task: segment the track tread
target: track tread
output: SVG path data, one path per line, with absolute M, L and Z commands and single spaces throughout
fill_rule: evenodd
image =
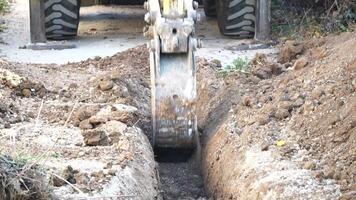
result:
M 80 0 L 45 0 L 45 21 L 46 35 L 47 39 L 61 40 L 62 39 L 69 39 L 76 36 L 78 28 L 79 22 L 79 18 Z
M 216 0 L 218 23 L 221 33 L 225 35 L 240 38 L 249 38 L 254 36 L 255 28 L 255 22 L 256 18 L 255 16 L 256 4 L 256 0 Z

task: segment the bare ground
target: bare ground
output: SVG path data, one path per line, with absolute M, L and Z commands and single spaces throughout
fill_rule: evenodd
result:
M 356 110 L 355 99 L 355 86 L 356 40 L 355 33 L 345 33 L 341 35 L 318 39 L 299 44 L 290 41 L 281 47 L 281 52 L 275 60 L 268 59 L 262 55 L 257 55 L 252 65 L 252 74 L 235 73 L 223 79 L 215 75 L 204 77 L 200 77 L 201 85 L 200 91 L 201 119 L 200 125 L 204 136 L 203 161 L 203 172 L 207 189 L 214 198 L 221 199 L 355 199 L 355 138 L 356 134 L 355 123 Z M 214 69 L 206 65 L 202 70 L 208 72 L 203 74 L 213 74 Z
M 256 56 L 248 73 L 235 72 L 225 77 L 219 74 L 219 64 L 202 59 L 198 61 L 199 109 L 199 128 L 202 133 L 202 180 L 196 163 L 186 164 L 159 163 L 159 170 L 162 184 L 159 184 L 156 162 L 149 143 L 150 133 L 150 99 L 148 57 L 146 49 L 142 46 L 118 54 L 112 57 L 90 59 L 86 61 L 64 65 L 41 65 L 13 63 L 0 60 L 0 116 L 0 128 L 1 153 L 41 164 L 48 172 L 48 178 L 55 194 L 62 198 L 74 198 L 90 196 L 113 198 L 117 197 L 144 198 L 151 199 L 164 197 L 168 199 L 183 198 L 205 198 L 202 182 L 211 197 L 217 199 L 336 199 L 340 198 L 351 199 L 355 196 L 355 90 L 355 33 L 346 33 L 339 36 L 328 37 L 303 43 L 285 42 L 278 57 L 267 57 L 260 54 Z M 65 179 L 65 184 L 55 174 Z

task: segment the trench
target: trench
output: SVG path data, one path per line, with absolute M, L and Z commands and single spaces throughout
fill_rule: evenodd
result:
M 202 175 L 201 166 L 201 152 L 199 144 L 199 147 L 191 154 L 187 154 L 180 152 L 172 151 L 157 155 L 156 160 L 158 163 L 158 167 L 160 182 L 160 191 L 162 195 L 163 199 L 167 200 L 174 199 L 206 199 L 208 198 L 204 188 L 204 183 Z

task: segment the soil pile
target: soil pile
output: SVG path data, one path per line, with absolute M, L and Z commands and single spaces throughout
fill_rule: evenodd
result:
M 318 39 L 299 44 L 289 41 L 283 46 L 277 60 L 272 62 L 259 54 L 252 62 L 251 74 L 234 73 L 224 79 L 216 75 L 210 75 L 208 80 L 201 76 L 200 98 L 201 128 L 203 132 L 205 145 L 203 159 L 203 168 L 208 190 L 215 198 L 254 199 L 270 198 L 275 199 L 336 199 L 340 197 L 345 200 L 355 198 L 355 162 L 354 153 L 356 148 L 355 109 L 356 70 L 355 65 L 356 40 L 355 33 L 346 33 L 339 36 Z M 214 74 L 215 69 L 207 65 L 200 69 L 205 74 Z
M 149 86 L 148 57 L 146 49 L 142 46 L 127 51 L 109 58 L 97 58 L 78 63 L 70 63 L 66 65 L 39 65 L 12 63 L 1 61 L 0 74 L 1 86 L 0 90 L 1 100 L 1 127 L 0 131 L 1 153 L 18 158 L 25 158 L 45 168 L 47 179 L 42 182 L 52 184 L 53 194 L 60 199 L 78 199 L 90 197 L 97 198 L 126 198 L 149 199 L 159 198 L 158 181 L 156 171 L 156 164 L 149 141 L 142 129 L 149 130 L 149 103 L 150 93 Z

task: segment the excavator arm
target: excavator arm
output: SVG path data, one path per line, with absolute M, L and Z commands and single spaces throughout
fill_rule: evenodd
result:
M 148 11 L 145 16 L 145 20 L 148 24 L 144 31 L 144 35 L 150 39 L 148 46 L 150 53 L 151 86 L 152 90 L 152 108 L 153 144 L 155 149 L 193 150 L 195 148 L 197 135 L 196 102 L 197 95 L 196 88 L 196 72 L 194 52 L 201 46 L 200 42 L 195 36 L 195 24 L 199 17 L 196 11 L 199 4 L 191 0 L 149 0 L 145 3 L 145 7 Z

